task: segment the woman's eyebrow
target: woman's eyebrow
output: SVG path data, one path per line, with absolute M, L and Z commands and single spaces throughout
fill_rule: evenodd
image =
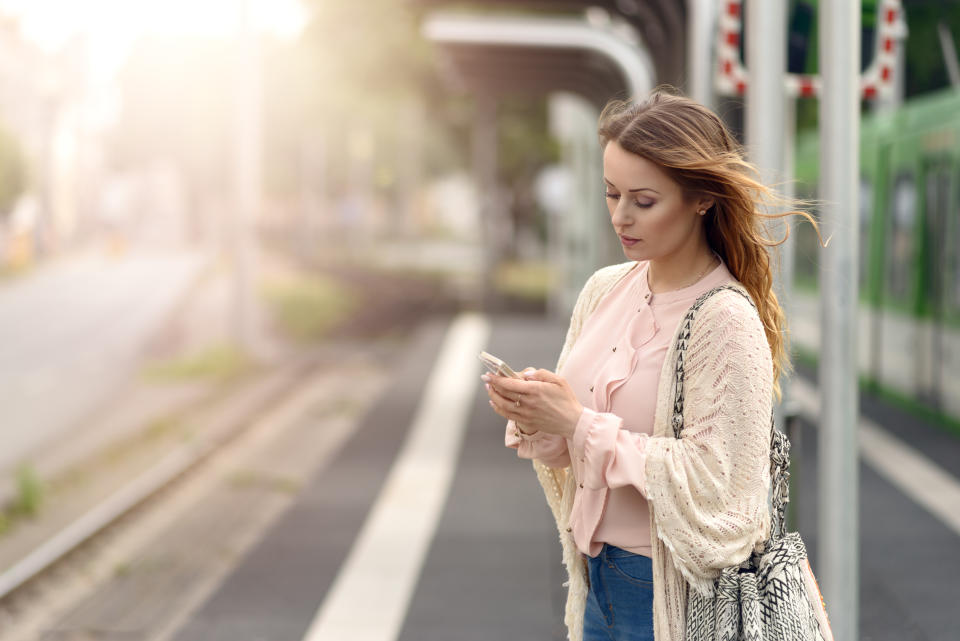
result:
M 654 189 L 646 187 L 630 189 L 627 191 L 631 193 L 642 191 L 649 191 L 660 195 L 660 193 Z M 605 183 L 613 187 L 615 187 L 612 182 L 604 178 Z

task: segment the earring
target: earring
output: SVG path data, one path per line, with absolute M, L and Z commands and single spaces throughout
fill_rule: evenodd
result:
M 700 216 L 704 216 L 705 215 L 707 210 L 703 209 L 703 210 L 698 211 L 698 213 Z

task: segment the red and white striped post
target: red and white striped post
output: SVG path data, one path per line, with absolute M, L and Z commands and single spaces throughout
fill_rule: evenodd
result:
M 865 100 L 875 100 L 892 92 L 897 53 L 903 33 L 903 13 L 901 0 L 881 0 L 878 4 L 878 20 L 875 53 L 870 66 L 851 81 L 859 84 L 861 98 Z M 751 76 L 740 60 L 739 48 L 743 32 L 743 0 L 725 0 L 719 14 L 715 56 L 717 63 L 716 86 L 718 93 L 725 95 L 746 95 Z M 783 74 L 787 95 L 793 97 L 812 98 L 820 95 L 822 84 L 821 76 L 805 74 Z M 854 3 L 859 11 L 860 3 Z

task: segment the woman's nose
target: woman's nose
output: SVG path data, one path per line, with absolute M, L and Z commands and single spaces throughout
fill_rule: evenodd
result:
M 611 214 L 611 221 L 615 228 L 616 227 L 626 226 L 629 222 L 623 199 L 617 201 Z

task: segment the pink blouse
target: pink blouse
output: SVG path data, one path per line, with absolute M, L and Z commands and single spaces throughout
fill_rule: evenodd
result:
M 584 408 L 571 439 L 539 432 L 527 436 L 519 435 L 512 421 L 507 424 L 505 443 L 525 459 L 538 459 L 548 466 L 559 468 L 571 465 L 578 484 L 570 520 L 576 546 L 584 555 L 597 556 L 605 542 L 648 557 L 652 554 L 645 480 L 645 447 L 652 434 L 658 382 L 665 355 L 687 310 L 700 295 L 719 285 L 736 282 L 723 262 L 694 285 L 675 291 L 652 294 L 647 283 L 647 261 L 639 262 L 605 297 L 585 323 L 559 374 L 567 379 Z

